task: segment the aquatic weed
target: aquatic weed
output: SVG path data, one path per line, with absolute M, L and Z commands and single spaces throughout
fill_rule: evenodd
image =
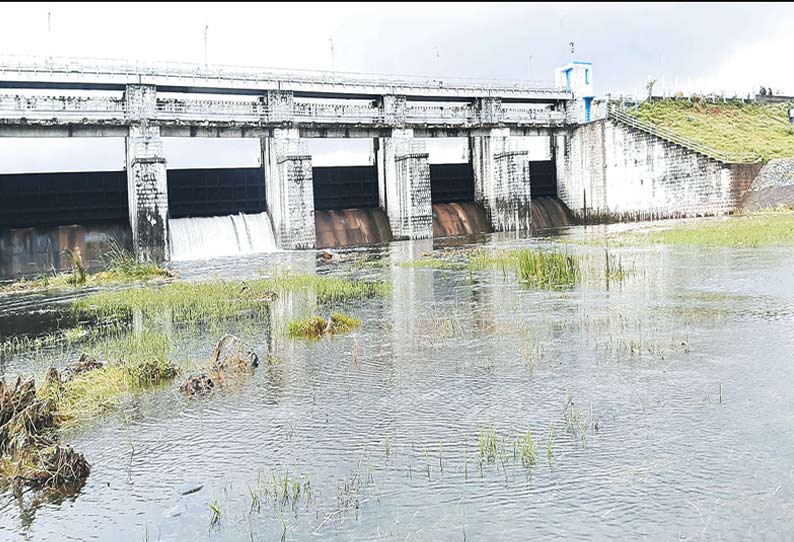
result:
M 341 313 L 333 313 L 328 319 L 318 316 L 314 316 L 307 318 L 294 320 L 288 323 L 288 333 L 290 337 L 305 338 L 313 340 L 317 340 L 325 336 L 335 335 L 348 333 L 361 325 L 361 320 Z
M 470 256 L 468 265 L 475 270 L 486 269 L 501 270 L 504 276 L 508 270 L 515 272 L 520 281 L 534 287 L 553 288 L 569 287 L 580 283 L 582 279 L 581 267 L 578 256 L 557 251 L 545 251 L 538 249 L 521 248 L 523 249 L 503 250 L 495 252 L 481 251 Z

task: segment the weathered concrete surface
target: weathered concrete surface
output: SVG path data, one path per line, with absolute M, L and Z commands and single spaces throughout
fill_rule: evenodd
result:
M 743 196 L 741 204 L 743 210 L 750 211 L 755 211 L 782 207 L 787 208 L 794 208 L 794 157 L 785 159 L 774 159 L 763 166 L 753 182 Z
M 239 97 L 239 89 L 227 89 L 222 98 L 158 97 L 158 92 L 168 91 L 169 87 L 138 83 L 125 85 L 123 97 L 89 96 L 27 96 L 23 94 L 0 96 L 0 137 L 84 137 L 110 135 L 125 135 L 125 128 L 146 121 L 156 124 L 164 137 L 265 137 L 282 128 L 300 128 L 302 137 L 388 137 L 389 129 L 414 128 L 429 137 L 445 137 L 463 131 L 466 136 L 473 131 L 505 126 L 521 134 L 541 133 L 565 126 L 568 121 L 563 104 L 567 97 L 527 98 L 529 103 L 541 104 L 542 107 L 503 106 L 495 88 L 483 89 L 483 94 L 462 99 L 453 93 L 449 97 L 453 102 L 426 104 L 410 100 L 406 94 L 368 94 L 340 104 L 333 94 L 304 95 L 285 89 L 262 89 L 244 98 Z
M 605 119 L 583 125 L 564 135 L 560 134 L 555 138 L 559 197 L 579 220 L 637 220 L 721 215 L 738 210 L 742 195 L 761 166 L 757 164 L 725 164 L 642 131 Z
M 129 226 L 126 222 L 120 223 L 24 228 L 0 230 L 0 276 L 9 278 L 49 272 L 53 269 L 58 270 L 65 270 L 69 268 L 69 258 L 61 256 L 61 250 L 79 248 L 84 263 L 89 271 L 96 271 L 102 268 L 102 258 L 113 244 L 128 249 L 132 249 L 132 234 Z
M 99 60 L 91 58 L 63 58 L 49 57 L 28 57 L 22 62 L 17 58 L 6 61 L 0 58 L 0 80 L 6 88 L 25 88 L 33 84 L 41 88 L 61 88 L 66 84 L 72 88 L 93 89 L 118 89 L 131 84 L 143 84 L 154 85 L 170 92 L 187 92 L 259 94 L 264 90 L 276 89 L 298 93 L 335 97 L 366 96 L 396 94 L 418 98 L 474 98 L 489 96 L 536 101 L 558 101 L 570 99 L 571 92 L 555 83 L 531 84 L 520 81 L 477 81 L 444 77 L 443 81 L 422 76 L 387 76 L 380 74 L 347 74 L 339 72 L 293 72 L 259 67 L 221 66 L 179 63 L 130 63 L 118 60 Z
M 162 156 L 162 144 L 157 127 L 147 125 L 146 122 L 131 126 L 129 135 L 126 140 L 126 154 L 130 224 L 133 235 L 133 245 L 136 256 L 140 261 L 149 261 L 160 262 L 169 260 L 167 167 L 166 161 Z
M 266 189 L 267 208 L 273 221 L 276 243 L 279 248 L 290 249 L 314 248 L 316 244 L 313 183 L 311 157 L 300 146 L 297 129 L 279 129 L 274 132 L 274 137 L 261 139 L 262 157 Z
M 430 181 L 429 156 L 426 152 L 410 152 L 404 153 L 399 149 L 395 158 L 396 172 L 396 181 L 393 194 L 387 201 L 387 210 L 394 239 L 422 239 L 432 237 L 432 198 Z
M 531 219 L 531 206 L 530 167 L 527 150 L 512 150 L 509 138 L 511 132 L 507 129 L 493 129 L 489 136 L 470 138 L 470 152 L 473 170 L 475 199 L 484 209 L 493 231 L 521 231 L 530 229 Z
M 413 130 L 409 129 L 396 129 L 391 132 L 391 137 L 380 138 L 377 143 L 376 156 L 378 175 L 379 205 L 386 210 L 393 239 L 419 239 L 432 237 L 432 219 L 429 156 L 421 142 L 415 140 Z

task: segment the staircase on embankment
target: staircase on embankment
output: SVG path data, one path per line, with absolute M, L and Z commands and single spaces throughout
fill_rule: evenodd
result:
M 717 150 L 668 130 L 640 120 L 611 107 L 604 119 L 578 125 L 572 132 L 557 136 L 558 193 L 560 198 L 572 212 L 577 221 L 592 222 L 647 220 L 721 215 L 737 211 L 741 198 L 762 166 L 758 156 Z
M 608 118 L 635 129 L 643 131 L 656 137 L 660 138 L 717 161 L 730 164 L 758 162 L 761 158 L 757 153 L 733 153 L 712 148 L 699 142 L 682 136 L 670 130 L 639 119 L 619 110 L 611 105 L 608 110 Z

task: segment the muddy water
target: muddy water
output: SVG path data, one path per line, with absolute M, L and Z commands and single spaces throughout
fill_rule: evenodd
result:
M 285 340 L 272 331 L 272 322 L 291 315 L 298 299 L 276 305 L 267 319 L 225 325 L 254 344 L 261 357 L 272 349 L 283 359 L 278 365 L 262 365 L 246 382 L 203 401 L 184 401 L 172 386 L 135 398 L 123 410 L 67 437 L 94 467 L 81 492 L 56 502 L 4 495 L 0 500 L 0 540 L 278 540 L 336 540 L 521 540 L 556 537 L 566 539 L 781 538 L 794 529 L 793 433 L 794 382 L 794 249 L 620 248 L 611 253 L 634 272 L 621 282 L 603 280 L 603 250 L 594 246 L 568 247 L 590 258 L 584 284 L 562 291 L 532 290 L 499 273 L 438 270 L 391 265 L 432 250 L 437 257 L 462 258 L 465 251 L 476 247 L 549 246 L 572 237 L 597 235 L 598 230 L 573 228 L 557 238 L 517 239 L 492 234 L 476 245 L 400 242 L 372 249 L 344 252 L 342 261 L 325 263 L 313 252 L 277 254 L 179 265 L 185 278 L 252 276 L 275 263 L 309 271 L 388 279 L 394 284 L 390 296 L 339 307 L 363 319 L 363 326 L 353 334 L 313 344 Z M 210 353 L 213 331 L 183 329 L 175 324 L 168 327 L 182 359 L 200 359 Z M 5 374 L 43 369 L 47 355 L 27 353 L 3 359 Z M 271 497 L 286 475 L 304 487 L 296 504 Z M 530 431 L 535 444 L 535 463 L 524 466 L 513 439 Z M 479 437 L 492 429 L 498 437 L 496 457 L 481 456 Z M 48 357 L 60 363 L 80 350 L 76 345 Z M 355 265 L 362 255 L 384 259 L 386 266 Z M 42 306 L 40 301 L 15 303 L 15 311 Z M 211 527 L 210 503 L 220 510 L 220 521 Z

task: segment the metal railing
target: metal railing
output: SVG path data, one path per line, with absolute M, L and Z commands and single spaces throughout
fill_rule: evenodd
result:
M 210 120 L 239 121 L 246 122 L 268 120 L 268 108 L 264 103 L 249 101 L 214 100 L 176 100 L 166 99 L 157 101 L 156 118 L 163 120 L 171 119 L 180 120 Z
M 608 109 L 608 117 L 630 127 L 638 129 L 718 161 L 726 163 L 744 163 L 757 162 L 762 158 L 756 153 L 734 153 L 715 149 L 697 141 L 682 136 L 668 129 L 660 127 L 627 114 L 610 105 Z
M 497 122 L 512 124 L 556 126 L 565 123 L 565 111 L 509 106 L 496 109 L 495 118 L 487 118 L 475 107 L 469 104 L 437 105 L 410 105 L 398 109 L 390 117 L 383 108 L 371 103 L 354 104 L 295 102 L 282 104 L 256 100 L 157 98 L 156 103 L 128 102 L 123 98 L 64 95 L 56 96 L 0 95 L 0 118 L 12 120 L 26 119 L 68 122 L 91 120 L 97 122 L 148 118 L 159 121 L 260 123 L 291 121 L 300 123 L 381 125 L 386 124 L 434 124 L 452 126 L 464 126 Z
M 294 115 L 296 119 L 302 122 L 333 123 L 351 122 L 361 124 L 378 124 L 384 122 L 384 118 L 381 109 L 373 106 L 357 105 L 328 104 L 306 103 L 295 102 L 293 106 Z
M 0 117 L 16 119 L 22 118 L 45 119 L 57 118 L 102 119 L 125 119 L 126 109 L 124 101 L 120 99 L 84 97 L 34 96 L 13 95 L 15 96 L 0 96 Z
M 175 62 L 152 62 L 136 60 L 65 57 L 52 57 L 13 55 L 1 55 L 0 60 L 0 79 L 8 72 L 65 75 L 71 78 L 81 75 L 97 77 L 106 76 L 146 76 L 182 79 L 188 78 L 197 81 L 217 81 L 263 83 L 276 80 L 295 83 L 310 83 L 324 85 L 409 88 L 413 89 L 458 90 L 479 90 L 486 94 L 505 92 L 561 93 L 570 96 L 570 91 L 564 86 L 544 81 L 519 81 L 414 75 L 382 74 L 297 69 L 293 70 L 261 67 L 220 65 L 209 65 Z
M 451 124 L 467 124 L 479 121 L 471 106 L 466 105 L 440 106 L 413 106 L 409 105 L 405 110 L 405 120 L 411 122 Z
M 502 106 L 502 122 L 512 122 L 534 124 L 563 124 L 565 121 L 565 112 L 542 109 L 531 109 L 516 107 Z

